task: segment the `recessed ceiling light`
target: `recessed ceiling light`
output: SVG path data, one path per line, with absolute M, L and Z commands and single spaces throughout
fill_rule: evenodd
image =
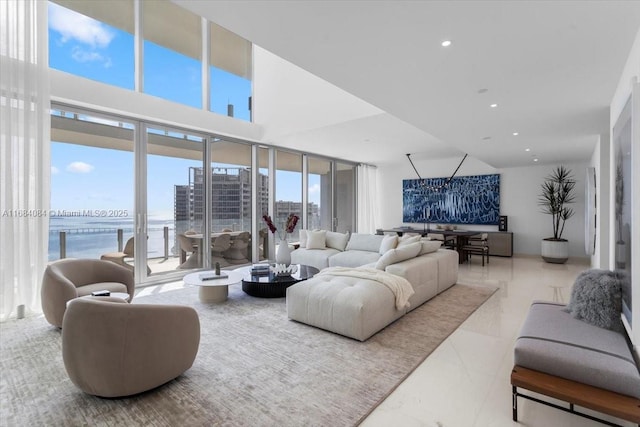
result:
M 517 132 L 513 132 L 513 136 L 517 136 L 520 134 Z
M 526 152 L 530 152 L 531 151 L 530 148 L 526 148 L 525 150 Z
M 441 46 L 446 47 L 448 47 L 453 43 L 449 40 L 444 40 L 443 42 L 442 40 Z
M 538 158 L 534 158 L 533 160 L 534 162 L 538 162 Z
M 494 103 L 490 105 L 491 108 L 495 108 L 499 105 L 496 103 Z

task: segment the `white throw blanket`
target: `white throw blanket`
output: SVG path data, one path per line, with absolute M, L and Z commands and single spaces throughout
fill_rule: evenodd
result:
M 340 267 L 330 267 L 322 270 L 314 276 L 322 276 L 326 275 L 337 276 L 343 276 L 367 279 L 379 282 L 388 288 L 394 294 L 395 298 L 396 308 L 399 310 L 409 307 L 408 299 L 414 294 L 413 286 L 405 278 L 373 268 L 368 268 L 360 267 L 356 268 Z

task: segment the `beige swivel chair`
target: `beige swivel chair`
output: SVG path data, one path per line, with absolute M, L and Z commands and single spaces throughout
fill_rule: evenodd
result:
M 202 258 L 201 253 L 197 244 L 194 244 L 193 238 L 189 238 L 186 234 L 178 234 L 178 243 L 180 247 L 181 252 L 186 255 L 181 255 L 181 259 L 182 263 L 177 267 L 180 269 L 185 269 L 202 268 Z
M 197 312 L 191 307 L 175 305 L 143 304 L 127 304 L 115 298 L 92 297 L 73 300 L 69 304 L 64 319 L 62 333 L 62 355 L 65 368 L 72 382 L 86 393 L 109 398 L 133 395 L 159 386 L 177 377 L 191 367 L 197 354 L 200 340 L 200 326 Z
M 211 249 L 211 265 L 214 266 L 216 262 L 220 264 L 221 267 L 228 266 L 229 262 L 225 259 L 223 253 L 230 248 L 231 244 L 231 238 L 230 234 L 224 234 L 218 235 L 213 242 Z
M 41 299 L 42 307 L 46 320 L 54 326 L 61 327 L 63 322 L 63 318 L 68 301 L 80 297 L 90 295 L 93 291 L 106 290 L 113 292 L 128 293 L 130 297 L 129 301 L 133 298 L 135 287 L 132 271 L 111 261 L 92 259 L 63 259 L 49 264 L 45 270 L 43 277 L 41 291 Z

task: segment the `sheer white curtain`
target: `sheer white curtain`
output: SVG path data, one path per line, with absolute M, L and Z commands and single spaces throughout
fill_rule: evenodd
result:
M 379 209 L 377 191 L 377 167 L 361 164 L 357 166 L 357 229 L 359 233 L 369 233 L 374 234 L 379 222 L 378 213 Z
M 40 312 L 40 283 L 47 261 L 48 239 L 48 214 L 50 195 L 50 133 L 47 31 L 47 2 L 39 0 L 0 0 L 0 272 L 0 320 L 5 320 L 16 313 L 17 305 L 24 305 L 27 313 Z

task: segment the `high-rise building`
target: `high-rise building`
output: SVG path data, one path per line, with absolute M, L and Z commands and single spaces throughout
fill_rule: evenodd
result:
M 212 173 L 212 196 L 211 211 L 212 219 L 211 230 L 218 231 L 223 229 L 240 230 L 251 230 L 251 170 L 247 168 L 239 168 L 213 168 Z M 204 207 L 204 172 L 202 167 L 189 167 L 189 185 L 174 185 L 174 219 L 176 236 L 188 230 L 202 231 Z M 285 223 L 290 212 L 302 217 L 302 202 L 282 201 L 277 201 L 275 207 L 275 214 L 273 219 L 276 227 L 282 227 Z M 260 207 L 257 212 L 261 215 L 267 211 L 269 177 L 263 174 L 259 174 L 257 187 Z M 310 219 L 309 228 L 318 228 L 319 206 L 310 202 L 308 207 Z

